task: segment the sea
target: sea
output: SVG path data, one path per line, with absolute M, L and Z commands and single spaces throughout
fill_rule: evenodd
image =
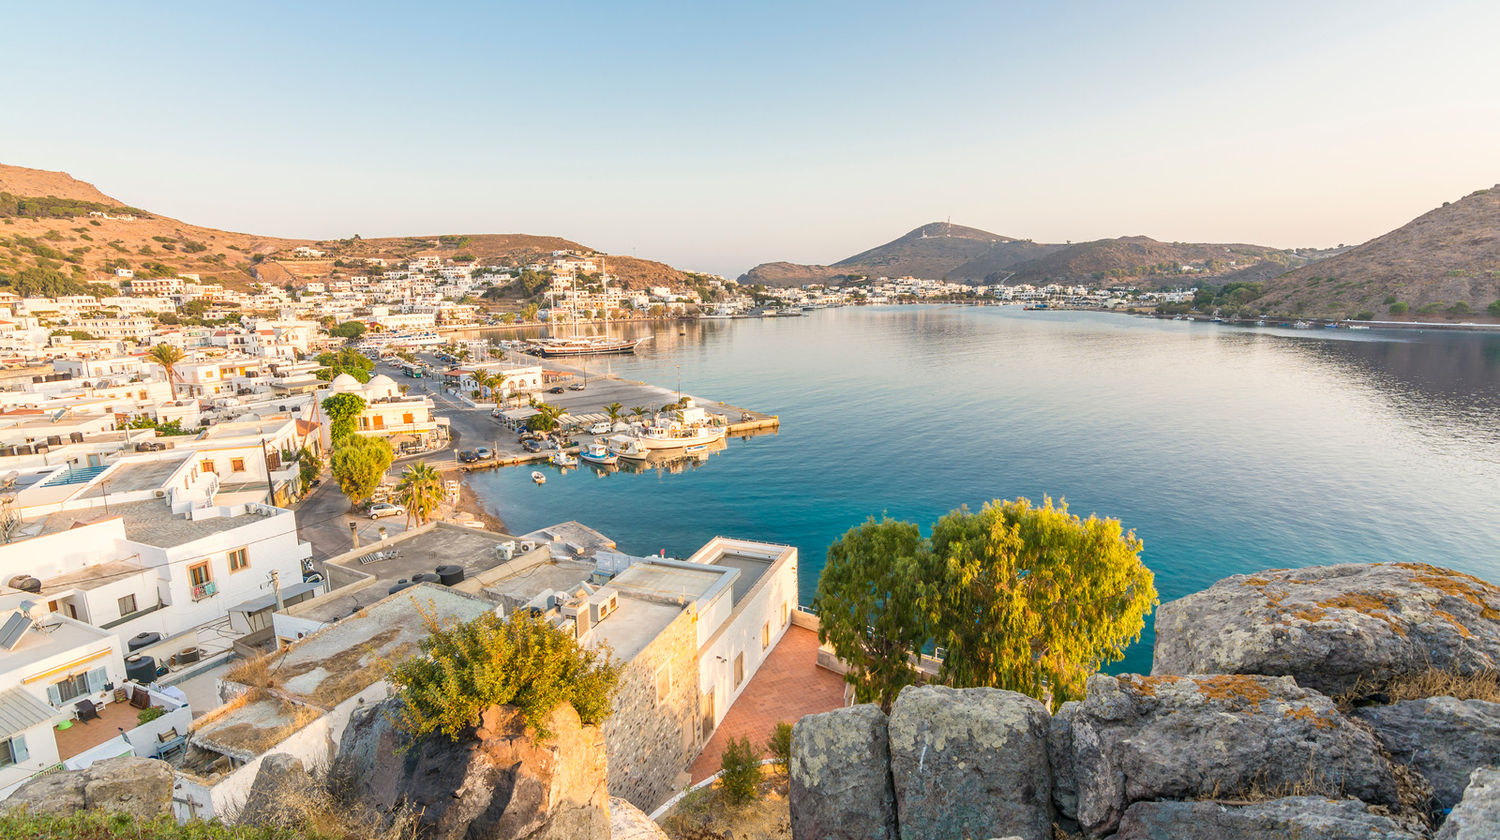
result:
M 888 515 L 928 526 L 950 510 L 1010 497 L 1065 500 L 1072 513 L 1116 518 L 1140 537 L 1163 602 L 1203 589 L 1225 576 L 1266 569 L 1346 562 L 1415 561 L 1439 564 L 1500 582 L 1500 335 L 1462 332 L 1250 328 L 1102 313 L 938 305 L 830 308 L 797 317 L 615 325 L 614 334 L 655 333 L 633 356 L 594 360 L 590 368 L 683 391 L 710 405 L 719 401 L 779 415 L 780 432 L 736 440 L 700 461 L 641 472 L 573 470 L 534 486 L 525 468 L 472 475 L 479 498 L 517 534 L 573 519 L 602 531 L 629 553 L 685 557 L 716 534 L 793 545 L 799 550 L 800 600 L 810 604 L 831 541 L 868 518 Z M 1150 618 L 1145 634 L 1111 672 L 1149 671 L 1152 639 Z

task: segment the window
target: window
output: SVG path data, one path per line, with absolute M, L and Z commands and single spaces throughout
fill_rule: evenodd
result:
M 734 664 L 734 687 L 738 688 L 744 680 L 744 659 L 743 652 L 735 655 Z
M 404 412 L 403 415 L 403 424 L 410 425 L 414 423 L 414 414 L 411 412 Z
M 189 566 L 188 571 L 191 585 L 196 586 L 201 586 L 211 581 L 211 572 L 208 561 L 205 561 Z
M 131 594 L 118 599 L 119 615 L 122 617 L 129 615 L 137 611 L 137 604 L 135 594 Z
M 248 550 L 245 546 L 228 552 L 228 564 L 231 572 L 235 572 L 248 567 Z
M 208 458 L 200 462 L 200 470 L 204 473 L 216 473 L 214 462 Z
M 24 736 L 18 735 L 6 740 L 0 740 L 0 768 L 23 762 L 29 759 L 29 755 Z
M 232 472 L 245 472 L 245 462 L 244 458 L 233 458 L 231 461 L 231 466 Z
M 373 419 L 373 428 L 378 430 L 384 428 L 384 415 L 376 415 Z
M 84 695 L 103 690 L 108 678 L 106 669 L 101 667 L 87 672 L 69 676 L 48 687 L 48 696 L 53 705 L 60 706 Z
M 660 705 L 666 702 L 670 694 L 672 686 L 671 664 L 669 662 L 662 665 L 656 672 L 656 703 Z
M 767 622 L 763 623 L 761 637 L 762 650 L 764 650 L 769 647 L 771 634 L 770 631 L 770 624 L 768 620 Z

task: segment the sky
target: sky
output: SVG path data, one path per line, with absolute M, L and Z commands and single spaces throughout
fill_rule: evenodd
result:
M 135 206 L 206 226 L 297 238 L 507 232 L 559 235 L 604 250 L 732 276 L 766 260 L 829 263 L 945 218 L 1008 236 L 1060 242 L 1139 234 L 1171 241 L 1245 242 L 1284 247 L 1364 242 L 1440 204 L 1500 181 L 1500 2 L 1262 2 L 802 3 L 6 3 L 0 28 L 0 163 L 66 171 Z

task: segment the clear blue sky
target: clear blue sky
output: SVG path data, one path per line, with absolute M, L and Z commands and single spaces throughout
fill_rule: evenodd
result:
M 732 275 L 764 260 L 831 262 L 936 219 L 1048 242 L 1143 234 L 1166 240 L 1241 241 L 1286 246 L 1365 241 L 1445 201 L 1500 181 L 1500 2 L 1305 2 L 1256 3 L 480 3 L 8 4 L 0 31 L 0 162 L 67 171 L 128 202 L 203 225 L 306 238 L 466 232 L 558 234 L 600 248 Z

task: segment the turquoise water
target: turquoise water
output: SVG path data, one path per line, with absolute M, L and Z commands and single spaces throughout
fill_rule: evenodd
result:
M 659 330 L 638 356 L 594 363 L 622 376 L 674 387 L 680 370 L 683 391 L 781 415 L 780 434 L 732 441 L 694 470 L 605 475 L 585 468 L 533 486 L 525 469 L 475 475 L 479 495 L 517 533 L 574 518 L 602 530 L 629 552 L 685 556 L 716 534 L 791 544 L 799 548 L 801 599 L 810 601 L 829 542 L 867 517 L 884 513 L 928 524 L 952 508 L 1015 496 L 1065 498 L 1074 513 L 1115 516 L 1140 535 L 1164 601 L 1198 590 L 1227 575 L 1263 569 L 1351 561 L 1420 560 L 1500 580 L 1500 335 L 1258 330 L 1114 315 L 935 306 L 831 309 L 799 318 L 707 322 Z M 1150 632 L 1113 671 L 1149 669 Z

